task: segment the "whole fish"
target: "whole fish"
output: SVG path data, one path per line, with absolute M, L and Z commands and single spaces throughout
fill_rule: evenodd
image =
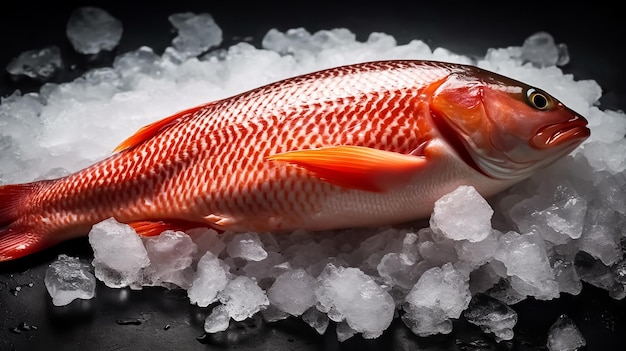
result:
M 146 126 L 117 147 L 111 156 L 89 167 L 62 178 L 0 187 L 0 257 L 0 261 L 16 259 L 68 239 L 86 235 L 93 224 L 112 217 L 135 228 L 141 235 L 155 235 L 166 229 L 186 229 L 202 226 L 231 231 L 256 231 L 321 230 L 394 224 L 429 216 L 437 199 L 461 185 L 472 185 L 484 196 L 490 196 L 532 175 L 537 170 L 568 154 L 590 135 L 586 120 L 543 90 L 473 66 L 429 61 L 399 60 L 361 63 L 329 69 L 283 80 L 225 99 L 194 107 Z

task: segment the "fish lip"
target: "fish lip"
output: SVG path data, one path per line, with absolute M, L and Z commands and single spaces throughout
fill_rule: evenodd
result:
M 566 122 L 549 125 L 539 129 L 531 140 L 530 144 L 535 148 L 540 149 L 546 149 L 565 144 L 583 140 L 589 137 L 591 133 L 590 129 L 587 126 L 587 121 L 582 118 L 577 118 L 577 119 Z

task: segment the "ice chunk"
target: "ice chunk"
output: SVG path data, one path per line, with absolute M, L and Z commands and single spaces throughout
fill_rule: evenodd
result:
M 267 292 L 269 302 L 277 308 L 294 316 L 299 316 L 316 303 L 314 292 L 315 280 L 305 269 L 299 268 L 299 269 L 288 271 L 278 276 L 272 286 Z
M 328 326 L 330 321 L 327 315 L 312 307 L 302 314 L 301 318 L 305 322 L 318 332 L 320 335 L 324 334 Z
M 608 174 L 604 174 L 598 178 L 601 179 L 598 187 L 600 198 L 604 202 L 615 211 L 619 213 L 623 216 L 626 216 L 626 196 L 622 196 L 626 193 L 626 172 L 622 172 L 614 175 Z
M 600 259 L 605 265 L 610 265 L 621 259 L 623 254 L 621 250 L 616 227 L 604 224 L 589 224 L 585 228 L 584 234 L 580 240 L 580 249 L 590 254 L 594 257 Z
M 56 46 L 50 46 L 41 49 L 29 50 L 22 53 L 11 61 L 6 68 L 7 72 L 16 76 L 21 75 L 42 80 L 48 79 L 54 75 L 62 65 L 62 61 L 59 48 Z
M 561 315 L 550 328 L 547 343 L 547 347 L 549 351 L 574 351 L 579 350 L 585 346 L 586 346 L 586 341 L 572 320 L 567 315 Z
M 290 314 L 279 309 L 270 302 L 270 306 L 269 304 L 266 309 L 262 310 L 261 309 L 261 314 L 264 320 L 268 322 L 274 322 L 285 319 L 291 316 Z
M 616 281 L 622 284 L 626 284 L 626 260 L 622 260 L 614 265 L 612 268 L 615 278 Z
M 574 261 L 576 272 L 580 277 L 581 280 L 600 288 L 608 291 L 610 296 L 616 299 L 621 299 L 625 297 L 624 285 L 617 281 L 614 271 L 613 271 L 599 260 L 595 259 L 590 255 L 583 251 L 577 253 Z
M 473 294 L 485 292 L 493 287 L 504 277 L 506 277 L 506 269 L 500 261 L 493 260 L 473 270 L 470 274 L 470 292 Z
M 377 338 L 389 326 L 393 318 L 395 305 L 391 295 L 380 287 L 372 278 L 356 268 L 337 267 L 329 263 L 317 279 L 315 290 L 318 302 L 317 308 L 322 312 L 327 313 L 330 319 L 337 322 L 345 320 L 352 329 L 362 334 L 364 338 Z
M 112 65 L 121 77 L 138 79 L 142 75 L 153 76 L 157 76 L 162 73 L 161 62 L 161 58 L 157 55 L 154 52 L 151 48 L 143 46 L 135 50 L 125 53 L 116 57 Z
M 68 20 L 66 28 L 66 34 L 70 42 L 76 51 L 83 54 L 96 54 L 103 50 L 110 51 L 118 45 L 122 35 L 123 27 L 121 22 L 106 11 L 100 8 L 94 7 L 80 7 L 73 11 Z
M 212 47 L 217 46 L 222 43 L 222 30 L 216 23 L 211 15 L 207 13 L 196 14 L 189 12 L 173 14 L 169 16 L 169 20 L 179 33 L 173 40 L 174 47 L 181 53 L 187 57 L 193 57 L 198 56 Z
M 173 284 L 184 289 L 190 288 L 192 276 L 192 270 L 191 266 L 194 255 L 197 249 L 196 245 L 186 233 L 171 231 L 165 231 L 155 237 L 146 238 L 144 243 L 151 265 L 144 270 L 145 281 L 142 285 L 153 285 L 169 287 Z
M 216 305 L 212 310 L 210 314 L 206 317 L 204 325 L 205 332 L 210 333 L 215 333 L 227 330 L 229 326 L 230 318 L 227 310 L 224 305 Z
M 492 259 L 494 253 L 498 247 L 498 237 L 502 234 L 495 230 L 491 230 L 491 234 L 486 237 L 481 241 L 477 242 L 473 242 L 465 240 L 459 241 L 455 243 L 455 247 L 459 260 L 469 263 L 473 267 L 477 267 L 486 263 Z
M 259 287 L 255 281 L 250 278 L 243 276 L 239 276 L 230 280 L 224 289 L 218 293 L 219 300 L 224 306 L 230 317 L 236 321 L 242 321 L 252 316 L 270 304 L 264 291 Z
M 571 239 L 576 239 L 580 237 L 582 233 L 585 216 L 587 209 L 587 202 L 581 197 L 574 194 L 567 194 L 557 201 L 544 195 L 536 195 L 522 200 L 512 207 L 510 211 L 511 218 L 517 225 L 520 232 L 527 232 L 534 231 L 538 233 L 546 240 L 558 245 L 567 243 Z M 569 184 L 565 187 L 572 187 Z M 565 180 L 564 183 L 570 183 Z
M 521 58 L 539 67 L 542 67 L 558 65 L 566 65 L 569 61 L 569 53 L 565 44 L 556 45 L 553 36 L 546 32 L 537 32 L 526 39 L 523 44 L 522 49 Z
M 418 269 L 417 265 L 419 256 L 418 253 L 418 236 L 416 233 L 400 231 L 398 238 L 391 236 L 384 239 L 387 243 L 384 250 L 375 252 L 371 254 L 367 261 L 373 263 L 376 257 L 391 249 L 395 251 L 384 254 L 376 266 L 376 270 L 380 276 L 387 283 L 393 286 L 398 286 L 408 291 L 416 282 L 423 270 Z M 395 248 L 393 247 L 400 243 L 400 239 L 402 239 L 400 247 Z
M 196 275 L 191 285 L 188 290 L 188 295 L 191 303 L 196 304 L 201 307 L 206 307 L 214 302 L 218 300 L 218 293 L 224 289 L 228 282 L 227 274 L 219 260 L 212 252 L 207 251 L 198 262 Z
M 576 271 L 575 267 L 574 262 L 558 257 L 554 257 L 553 270 L 555 274 L 555 278 L 559 286 L 560 291 L 574 295 L 578 295 L 582 289 L 582 283 Z
M 451 318 L 458 318 L 467 307 L 471 299 L 471 295 L 469 291 L 469 277 L 456 270 L 451 263 L 447 263 L 440 268 L 436 267 L 428 270 L 424 273 L 406 297 L 404 306 L 405 314 L 401 317 L 405 324 L 416 334 L 420 336 L 426 336 L 440 333 L 447 334 L 451 332 L 452 328 Z
M 274 251 L 270 251 L 265 259 L 258 261 L 246 261 L 245 265 L 242 269 L 246 276 L 252 277 L 256 279 L 261 287 L 266 288 L 270 286 L 266 285 L 262 285 L 264 279 L 272 277 L 277 277 L 278 275 L 273 274 L 281 270 L 279 266 L 285 263 L 285 259 L 281 254 Z
M 258 234 L 254 233 L 242 233 L 234 236 L 228 244 L 226 249 L 228 254 L 232 257 L 237 257 L 253 261 L 260 261 L 266 258 L 268 254 L 260 240 Z
M 445 195 L 435 202 L 434 209 L 430 221 L 430 225 L 434 232 L 446 238 L 454 240 L 467 240 L 473 242 L 481 241 L 487 237 L 491 230 L 491 219 L 493 215 L 493 210 L 482 196 L 472 186 L 460 186 L 455 190 Z
M 194 256 L 194 261 L 197 262 L 207 251 L 211 251 L 215 257 L 219 256 L 226 246 L 220 238 L 218 233 L 214 230 L 209 228 L 195 228 L 186 232 L 191 237 L 193 241 L 197 246 L 197 250 Z
M 511 283 L 514 289 L 522 294 L 535 296 L 539 299 L 549 299 L 558 297 L 558 285 L 554 278 L 554 273 L 549 262 L 546 249 L 543 241 L 539 235 L 535 233 L 523 234 L 523 235 L 513 232 L 509 232 L 499 237 L 500 244 L 499 248 L 495 253 L 494 257 L 505 265 L 507 269 L 507 273 L 511 278 Z
M 346 321 L 342 321 L 337 324 L 336 329 L 336 333 L 338 341 L 341 342 L 346 341 L 357 333 L 357 331 L 350 327 L 350 326 Z
M 70 257 L 61 253 L 55 261 L 51 263 L 45 273 L 44 282 L 48 292 L 52 298 L 52 301 L 55 306 L 64 306 L 76 299 L 90 299 L 94 297 L 96 284 L 95 277 L 90 271 L 90 265 L 82 262 L 78 258 Z
M 94 256 L 93 265 L 95 269 L 95 276 L 109 287 L 118 288 L 128 286 L 135 289 L 141 289 L 139 283 L 141 270 L 149 265 L 150 261 L 146 250 L 141 239 L 133 229 L 128 225 L 117 222 L 114 218 L 110 218 L 94 225 L 88 235 L 90 244 L 94 252 Z
M 480 327 L 483 332 L 494 334 L 496 341 L 511 340 L 514 335 L 513 328 L 517 322 L 517 313 L 505 304 L 496 299 L 484 294 L 477 294 L 472 299 L 467 309 L 463 313 L 464 317 L 471 323 Z

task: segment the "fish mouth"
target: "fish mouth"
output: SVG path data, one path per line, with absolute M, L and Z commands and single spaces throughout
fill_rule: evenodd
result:
M 590 136 L 590 130 L 587 126 L 587 121 L 581 117 L 567 122 L 550 125 L 540 128 L 530 142 L 533 147 L 539 149 L 546 149 L 577 141 L 581 142 Z

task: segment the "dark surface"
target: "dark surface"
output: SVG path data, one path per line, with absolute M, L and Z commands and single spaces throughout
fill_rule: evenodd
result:
M 541 2 L 508 2 L 501 7 L 477 6 L 473 3 L 457 6 L 441 2 L 409 5 L 386 1 L 375 6 L 364 2 L 313 3 L 283 6 L 274 3 L 257 2 L 253 5 L 213 5 L 209 2 L 174 1 L 165 5 L 137 4 L 122 6 L 95 1 L 87 3 L 73 2 L 65 4 L 16 4 L 0 13 L 0 32 L 3 36 L 0 58 L 0 96 L 6 96 L 15 90 L 30 91 L 37 89 L 40 82 L 11 79 L 4 70 L 9 61 L 23 51 L 53 45 L 60 46 L 67 69 L 55 77 L 56 82 L 71 80 L 89 67 L 110 65 L 113 54 L 90 58 L 74 53 L 65 35 L 65 25 L 71 11 L 77 6 L 88 5 L 102 7 L 122 21 L 125 29 L 116 53 L 123 53 L 145 45 L 161 53 L 175 35 L 166 17 L 177 12 L 210 12 L 224 31 L 225 47 L 251 35 L 256 46 L 270 28 L 286 29 L 305 26 L 310 32 L 344 26 L 356 33 L 359 40 L 365 39 L 370 32 L 379 31 L 394 35 L 400 44 L 416 39 L 424 40 L 433 48 L 441 46 L 461 54 L 482 57 L 488 48 L 520 45 L 526 37 L 540 30 L 548 31 L 560 42 L 567 43 L 572 60 L 563 70 L 580 79 L 595 79 L 604 89 L 601 108 L 624 109 L 626 98 L 625 68 L 617 47 L 623 40 L 623 24 L 617 21 L 619 11 L 598 4 L 569 8 L 550 8 Z M 540 302 L 529 299 L 512 307 L 520 314 L 514 341 L 497 344 L 477 328 L 462 320 L 456 322 L 453 334 L 424 338 L 415 337 L 398 319 L 380 339 L 368 340 L 355 337 L 342 344 L 336 341 L 333 327 L 322 337 L 300 321 L 293 319 L 267 325 L 258 320 L 235 325 L 227 332 L 198 339 L 203 333 L 203 321 L 210 310 L 191 306 L 184 294 L 157 288 L 134 291 L 107 288 L 99 282 L 96 299 L 88 301 L 76 301 L 65 307 L 54 307 L 43 283 L 43 276 L 48 264 L 60 253 L 89 259 L 92 253 L 85 239 L 78 239 L 19 261 L 0 264 L 0 350 L 149 350 L 198 350 L 234 347 L 238 349 L 293 350 L 329 349 L 334 350 L 529 350 L 544 349 L 549 326 L 563 313 L 571 317 L 587 340 L 587 350 L 621 350 L 626 342 L 626 306 L 624 300 L 615 301 L 604 291 L 586 285 L 579 296 L 564 295 L 560 299 Z

